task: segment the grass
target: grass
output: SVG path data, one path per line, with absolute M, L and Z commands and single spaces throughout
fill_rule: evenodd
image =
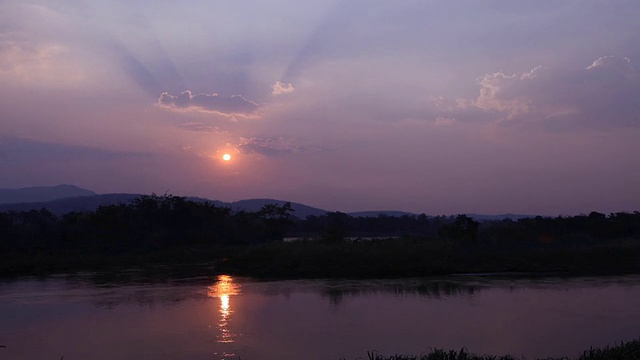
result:
M 460 351 L 450 350 L 446 351 L 441 349 L 434 349 L 429 353 L 418 356 L 404 355 L 398 355 L 384 356 L 375 352 L 367 352 L 367 359 L 370 360 L 515 360 L 515 358 L 511 356 L 498 356 L 484 355 L 480 356 L 470 353 L 463 347 Z
M 428 354 L 414 355 L 398 355 L 398 354 L 387 356 L 378 353 L 374 351 L 367 353 L 367 360 L 520 360 L 510 355 L 499 356 L 489 355 L 479 355 L 469 352 L 465 347 L 458 351 L 454 350 L 432 349 Z M 608 346 L 602 349 L 597 349 L 591 348 L 582 352 L 584 353 L 574 360 L 640 360 L 640 338 L 629 342 L 622 342 L 618 345 L 612 346 Z M 553 358 L 549 357 L 537 360 L 571 360 L 567 357 L 557 358 Z M 3 349 L 7 347 L 3 345 L 0 345 Z
M 515 360 L 519 359 L 509 355 L 502 356 L 486 355 L 477 355 L 469 352 L 465 347 L 458 351 L 452 350 L 432 349 L 430 353 L 419 355 L 395 355 L 385 356 L 375 352 L 367 352 L 367 360 Z M 622 342 L 618 345 L 612 346 L 608 346 L 602 349 L 597 349 L 591 348 L 583 352 L 584 353 L 574 360 L 640 360 L 640 338 L 629 342 Z M 566 357 L 560 358 L 552 358 L 550 357 L 543 360 L 570 360 Z

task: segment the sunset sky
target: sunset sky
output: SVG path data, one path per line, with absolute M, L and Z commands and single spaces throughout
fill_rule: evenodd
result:
M 0 2 L 0 189 L 70 183 L 102 193 L 124 192 L 192 195 L 227 201 L 254 198 L 276 198 L 339 211 L 400 210 L 431 214 L 480 213 L 518 213 L 551 215 L 640 210 L 640 0 L 495 1 L 366 0 L 174 1 L 4 0 Z

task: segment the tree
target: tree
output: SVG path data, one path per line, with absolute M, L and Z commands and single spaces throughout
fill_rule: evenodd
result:
M 324 215 L 327 219 L 327 223 L 322 235 L 322 240 L 327 243 L 338 243 L 343 241 L 347 233 L 348 223 L 351 218 L 349 215 L 341 212 L 331 212 Z
M 479 225 L 479 223 L 466 215 L 458 214 L 453 223 L 444 225 L 439 230 L 440 235 L 453 239 L 466 241 L 470 243 L 474 243 L 476 242 Z
M 265 237 L 267 241 L 273 241 L 282 240 L 286 230 L 293 222 L 291 219 L 291 215 L 295 210 L 292 209 L 290 201 L 282 205 L 274 204 L 265 204 L 257 213 L 258 218 L 262 221 L 265 233 Z

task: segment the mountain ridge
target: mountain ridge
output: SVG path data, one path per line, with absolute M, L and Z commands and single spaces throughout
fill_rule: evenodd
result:
M 94 192 L 74 185 L 64 184 L 52 186 L 41 186 L 12 189 L 0 189 L 0 204 L 23 203 L 46 202 L 65 198 L 98 195 Z
M 0 212 L 9 211 L 25 211 L 46 209 L 57 215 L 62 215 L 73 212 L 94 211 L 100 206 L 114 205 L 129 202 L 146 194 L 122 193 L 98 194 L 90 190 L 80 188 L 73 185 L 59 185 L 50 187 L 39 187 L 16 189 L 0 189 L 0 194 L 7 190 L 19 193 L 25 189 L 57 189 L 62 188 L 74 194 L 80 193 L 85 195 L 57 198 L 46 201 L 20 201 L 9 203 L 0 202 Z M 266 198 L 247 199 L 231 202 L 227 202 L 197 197 L 184 196 L 188 200 L 202 202 L 210 202 L 217 206 L 230 208 L 235 212 L 243 211 L 254 212 L 260 210 L 264 205 L 271 204 L 283 205 L 289 202 L 294 211 L 292 215 L 304 220 L 307 216 L 321 216 L 332 211 L 322 209 L 299 203 L 282 200 Z M 389 216 L 393 217 L 408 216 L 418 216 L 418 213 L 392 210 L 379 211 L 367 211 L 349 212 L 345 214 L 355 217 L 368 217 Z M 506 219 L 517 220 L 523 218 L 535 217 L 534 215 L 506 214 L 489 215 L 485 214 L 467 214 L 478 221 L 502 220 Z M 30 200 L 34 197 L 26 197 Z

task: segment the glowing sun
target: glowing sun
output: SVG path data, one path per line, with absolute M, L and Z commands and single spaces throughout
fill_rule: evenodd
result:
M 231 155 L 229 154 L 224 154 L 222 157 L 223 160 L 226 161 L 230 161 L 231 159 Z

